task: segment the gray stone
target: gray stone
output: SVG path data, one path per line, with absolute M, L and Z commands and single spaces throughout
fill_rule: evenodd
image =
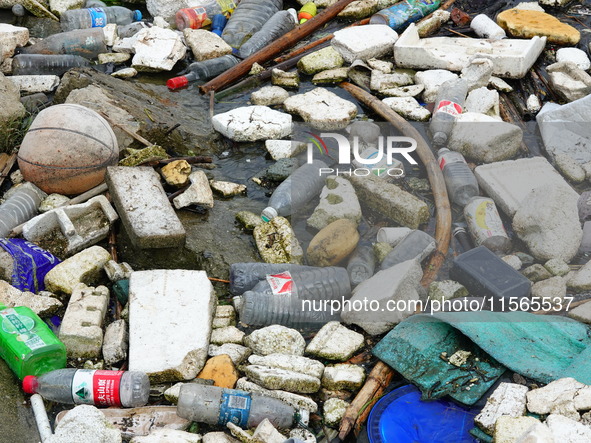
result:
M 256 393 L 283 401 L 296 409 L 305 409 L 313 413 L 317 412 L 319 406 L 311 398 L 301 395 L 279 390 L 272 390 L 266 389 L 254 383 L 249 381 L 245 378 L 242 378 L 237 381 L 236 388 L 244 391 Z
M 232 53 L 232 47 L 225 42 L 221 37 L 214 33 L 204 29 L 196 29 L 186 28 L 182 31 L 187 44 L 191 50 L 196 61 L 201 61 L 220 57 Z
M 367 206 L 402 226 L 417 229 L 421 224 L 426 223 L 429 219 L 429 210 L 427 204 L 413 195 L 405 191 L 393 184 L 389 183 L 374 175 L 370 175 L 363 177 L 358 177 L 352 176 L 349 179 L 355 188 L 358 198 Z
M 70 9 L 78 9 L 84 7 L 84 0 L 49 0 L 49 5 L 51 12 L 57 13 L 58 16 Z
M 557 408 L 561 407 L 564 403 L 574 403 L 576 396 L 581 389 L 585 388 L 585 385 L 577 381 L 573 378 L 561 378 L 550 383 L 544 387 L 532 390 L 527 393 L 527 409 L 531 412 L 538 414 L 546 414 L 555 413 Z
M 78 405 L 67 413 L 58 424 L 53 435 L 44 441 L 48 443 L 71 443 L 76 442 L 99 443 L 122 443 L 121 432 L 113 427 L 109 421 L 101 411 L 94 406 L 86 405 Z
M 253 236 L 260 254 L 263 260 L 268 263 L 292 263 L 301 264 L 303 259 L 303 251 L 289 222 L 285 217 L 275 217 L 267 223 L 260 224 L 253 230 Z
M 300 82 L 299 73 L 298 71 L 288 72 L 275 68 L 272 71 L 272 85 L 277 86 L 296 89 L 299 88 Z
M 568 265 L 564 260 L 558 259 L 550 259 L 543 265 L 552 275 L 557 276 L 564 276 L 570 272 L 570 269 Z
M 4 23 L 0 23 L 0 62 L 2 62 L 6 59 L 13 57 L 16 47 L 21 47 L 26 45 L 29 40 L 29 29 L 25 27 L 19 27 Z
M 113 77 L 123 79 L 132 78 L 138 75 L 138 71 L 136 69 L 132 68 L 124 68 L 111 73 L 112 78 Z
M 56 312 L 62 307 L 62 303 L 58 299 L 45 295 L 39 295 L 29 292 L 22 292 L 18 289 L 12 286 L 7 282 L 3 280 L 0 280 L 0 303 L 7 307 L 24 306 L 29 308 L 38 315 L 42 317 L 46 317 Z
M 306 348 L 306 354 L 325 359 L 340 361 L 345 361 L 352 357 L 354 353 L 360 350 L 364 345 L 364 339 L 363 335 L 349 329 L 338 322 L 334 321 L 328 323 L 321 328 Z
M 502 260 L 506 262 L 505 263 L 509 264 L 512 268 L 518 271 L 522 268 L 523 265 L 521 259 L 516 255 L 508 255 L 503 257 L 502 256 Z
M 555 276 L 548 279 L 536 283 L 532 286 L 531 295 L 532 299 L 539 299 L 540 302 L 546 300 L 556 304 L 561 303 L 566 295 L 567 288 L 565 279 L 559 276 Z
M 587 302 L 568 311 L 567 315 L 571 318 L 584 323 L 591 324 L 591 302 Z
M 247 230 L 251 231 L 255 229 L 260 224 L 264 223 L 260 217 L 260 216 L 252 212 L 248 211 L 241 211 L 236 214 L 236 220 Z
M 173 199 L 174 206 L 178 209 L 193 205 L 198 205 L 207 208 L 213 208 L 214 204 L 213 195 L 208 179 L 204 171 L 200 170 L 191 173 L 189 177 L 191 184 L 187 190 Z
M 563 62 L 573 62 L 580 70 L 586 71 L 591 68 L 591 62 L 588 57 L 586 52 L 580 49 L 576 48 L 559 48 L 556 53 L 556 60 L 558 63 Z
M 247 187 L 244 185 L 226 181 L 210 180 L 209 184 L 210 184 L 211 189 L 224 197 L 230 197 L 246 193 Z
M 297 158 L 281 158 L 269 167 L 265 172 L 265 178 L 269 180 L 279 182 L 284 181 L 288 177 L 300 166 Z
M 365 377 L 365 372 L 363 368 L 357 365 L 345 364 L 338 364 L 338 365 L 326 367 L 322 379 L 322 386 L 330 390 L 345 390 L 354 391 L 362 387 Z
M 342 311 L 341 316 L 344 323 L 358 325 L 371 335 L 377 335 L 385 333 L 406 318 L 414 313 L 416 309 L 415 303 L 419 300 L 418 288 L 423 274 L 419 263 L 414 260 L 409 260 L 381 271 L 363 282 L 356 287 L 350 300 L 351 304 L 349 308 Z M 362 307 L 365 300 L 370 302 L 377 301 L 381 310 L 375 312 L 369 309 L 352 309 L 359 303 Z M 387 304 L 392 300 L 398 301 L 405 300 L 406 310 L 388 311 Z
M 525 434 L 533 427 L 541 424 L 541 422 L 535 418 L 527 416 L 520 417 L 500 416 L 496 421 L 494 428 L 494 439 L 495 443 L 515 443 L 521 436 Z
M 556 414 L 551 414 L 546 420 L 545 424 L 549 427 L 555 442 L 565 442 L 580 443 L 591 441 L 591 428 L 580 423 L 572 419 Z
M 480 413 L 476 416 L 474 420 L 477 425 L 486 432 L 491 435 L 493 435 L 495 423 L 499 417 L 503 416 L 518 417 L 523 416 L 526 411 L 526 394 L 529 390 L 526 386 L 510 383 L 501 383 L 487 400 L 486 404 Z
M 129 295 L 130 316 L 129 335 L 129 369 L 147 372 L 153 382 L 160 382 L 193 379 L 205 365 L 207 357 L 216 298 L 211 284 L 204 271 L 177 270 L 155 270 L 135 272 L 131 275 Z M 180 339 L 171 341 L 171 330 Z
M 390 107 L 394 111 L 403 117 L 407 120 L 420 121 L 429 121 L 431 114 L 427 109 L 422 106 L 412 97 L 392 97 L 383 99 L 383 103 Z
M 307 221 L 308 225 L 316 229 L 320 230 L 337 220 L 342 219 L 348 219 L 359 225 L 362 215 L 361 208 L 353 187 L 349 181 L 344 178 L 335 176 L 329 176 L 326 180 L 326 184 L 323 188 L 320 194 L 320 201 L 313 213 Z
M 408 86 L 413 84 L 414 71 L 403 69 L 399 69 L 389 75 L 377 70 L 373 70 L 371 74 L 370 87 L 373 90 L 381 92 L 387 90 L 404 86 Z
M 533 256 L 541 260 L 547 260 L 553 258 L 559 258 L 567 262 L 571 260 L 577 252 L 582 238 L 582 230 L 579 222 L 577 205 L 578 195 L 574 198 L 571 193 L 551 185 L 547 185 L 533 190 L 516 213 L 513 219 L 513 228 L 518 237 L 525 242 Z
M 277 111 L 265 106 L 248 106 L 236 108 L 224 113 L 215 115 L 212 120 L 214 129 L 233 141 L 243 142 L 270 139 L 280 139 L 291 134 L 291 127 L 292 119 L 291 115 Z
M 262 355 L 266 355 L 278 353 L 296 355 L 304 355 L 305 341 L 300 333 L 294 329 L 290 329 L 286 327 L 278 325 L 274 325 L 263 328 L 254 331 L 244 339 L 245 344 L 251 348 L 255 354 Z
M 59 77 L 54 75 L 14 75 L 7 78 L 16 85 L 21 93 L 29 93 L 50 92 L 56 89 L 60 82 Z
M 581 292 L 585 292 L 591 289 L 591 260 L 585 264 L 585 265 L 575 272 L 568 278 L 567 283 L 568 288 L 572 290 L 576 293 Z
M 400 87 L 384 89 L 379 92 L 386 97 L 416 97 L 424 91 L 424 85 L 410 85 L 408 86 Z
M 442 84 L 449 80 L 457 79 L 458 75 L 449 71 L 441 69 L 436 69 L 434 70 L 429 70 L 418 72 L 415 76 L 415 84 L 424 86 L 423 98 L 426 103 L 430 103 L 435 102 L 437 95 Z
M 227 327 L 217 328 L 213 330 L 211 335 L 210 342 L 216 345 L 232 344 L 236 344 L 241 345 L 244 340 L 245 333 L 234 326 L 225 326 Z
M 104 53 L 98 55 L 98 60 L 100 64 L 111 63 L 116 63 L 118 64 L 127 62 L 131 58 L 131 54 L 121 53 Z
M 580 183 L 584 181 L 586 177 L 586 172 L 584 168 L 574 159 L 567 154 L 556 154 L 554 157 L 556 168 L 570 181 L 574 183 Z
M 129 264 L 125 262 L 119 263 L 113 260 L 109 260 L 103 268 L 107 276 L 112 282 L 116 282 L 125 279 L 129 279 L 133 270 Z
M 384 25 L 368 25 L 361 27 L 352 27 L 336 31 L 331 42 L 332 47 L 336 49 L 348 63 L 352 63 L 356 60 L 361 60 L 366 61 L 372 58 L 377 58 L 392 54 L 394 44 L 398 38 L 398 34 L 388 26 Z
M 349 403 L 343 400 L 334 398 L 328 400 L 324 403 L 323 410 L 323 415 L 324 421 L 327 426 L 337 428 L 341 421 L 346 411 L 349 406 Z
M 255 105 L 268 106 L 277 105 L 281 105 L 289 97 L 289 93 L 284 89 L 278 86 L 266 86 L 252 93 L 251 98 L 251 102 Z
M 357 116 L 357 106 L 353 103 L 340 97 L 324 88 L 317 88 L 305 93 L 292 96 L 287 99 L 284 103 L 286 111 L 298 114 L 305 121 L 309 123 L 315 128 L 321 130 L 328 130 L 343 129 L 349 124 L 351 120 Z
M 375 70 L 388 74 L 392 73 L 392 72 L 394 68 L 394 64 L 391 62 L 386 61 L 373 58 L 371 59 L 366 60 L 367 65 L 372 69 Z
M 224 354 L 228 355 L 236 366 L 242 363 L 252 353 L 251 349 L 238 344 L 232 343 L 225 343 L 220 346 L 218 346 L 210 343 L 208 355 L 211 357 Z
M 326 47 L 303 57 L 299 60 L 297 65 L 299 70 L 304 73 L 310 75 L 315 74 L 322 71 L 341 67 L 344 62 L 343 57 L 332 47 Z
M 489 85 L 490 86 L 499 91 L 504 92 L 512 92 L 513 88 L 506 82 L 502 79 L 494 76 L 490 78 Z
M 478 88 L 485 87 L 489 84 L 493 71 L 493 62 L 486 58 L 474 58 L 468 66 L 464 67 L 461 72 L 461 78 L 467 80 L 469 92 Z
M 349 67 L 343 67 L 341 68 L 335 68 L 327 70 L 322 71 L 314 75 L 312 79 L 312 83 L 316 85 L 329 84 L 340 83 L 348 79 L 348 75 Z
M 591 93 L 591 76 L 581 69 L 574 63 L 569 61 L 552 64 L 546 68 L 550 79 L 550 83 L 555 91 L 566 100 L 570 102 L 583 98 Z
M 466 288 L 458 282 L 450 280 L 446 280 L 442 281 L 438 281 L 431 283 L 429 287 L 429 291 L 428 295 L 430 300 L 442 301 L 460 297 L 467 297 L 469 294 Z
M 134 36 L 135 40 L 133 47 L 135 54 L 132 60 L 132 67 L 139 71 L 151 72 L 166 71 L 170 71 L 178 61 L 184 57 L 186 53 L 186 48 L 179 34 L 174 31 L 154 26 L 150 28 L 145 28 L 141 30 Z
M 317 392 L 320 388 L 320 379 L 312 376 L 293 371 L 256 365 L 249 365 L 244 368 L 244 372 L 250 380 L 267 389 L 276 390 L 284 390 L 290 392 L 304 394 L 309 394 Z
M 212 326 L 214 329 L 219 328 L 235 325 L 236 321 L 236 312 L 233 306 L 229 305 L 221 305 L 216 308 Z
M 473 90 L 469 93 L 464 106 L 465 112 L 481 113 L 500 120 L 499 93 L 494 90 L 490 90 L 485 87 L 481 87 Z
M 7 134 L 19 125 L 20 125 L 20 121 L 25 115 L 26 111 L 24 106 L 20 101 L 20 94 L 18 86 L 17 86 L 1 73 L 0 76 L 0 100 L 3 104 L 0 108 L 0 133 Z M 0 150 L 2 150 L 6 147 L 9 147 L 4 145 L 10 141 L 8 140 L 0 141 Z
M 93 246 L 82 251 L 60 263 L 49 271 L 46 275 L 44 280 L 46 289 L 51 292 L 58 294 L 71 294 L 78 283 L 83 283 L 89 285 L 96 283 L 103 273 L 103 267 L 111 258 L 110 253 L 100 246 Z
M 550 278 L 552 275 L 545 267 L 539 264 L 534 264 L 522 270 L 522 274 L 534 283 Z
M 262 421 L 261 421 L 252 434 L 249 432 L 242 429 L 238 426 L 232 423 L 228 423 L 227 426 L 233 434 L 244 443 L 283 443 L 286 441 L 286 437 L 278 431 L 275 428 L 268 418 L 266 418 Z
M 112 365 L 127 358 L 128 343 L 129 339 L 127 328 L 127 324 L 125 320 L 121 319 L 112 323 L 107 327 L 104 335 L 102 351 L 105 364 Z
M 107 167 L 106 181 L 115 206 L 134 244 L 140 248 L 171 248 L 183 245 L 186 238 L 186 232 L 170 204 L 167 196 L 161 184 L 159 176 L 151 167 Z
M 306 357 L 289 354 L 270 354 L 265 356 L 251 355 L 248 360 L 251 365 L 264 366 L 269 368 L 273 368 L 300 373 L 319 379 L 321 378 L 324 370 L 324 365 L 318 361 Z
M 265 147 L 271 156 L 272 159 L 276 161 L 283 158 L 290 158 L 295 156 L 301 152 L 306 149 L 306 144 L 300 142 L 289 140 L 265 140 Z
M 448 145 L 449 149 L 459 152 L 469 159 L 481 163 L 497 162 L 510 159 L 518 154 L 522 143 L 523 133 L 520 127 L 482 114 L 472 113 L 464 113 L 457 118 L 452 130 Z

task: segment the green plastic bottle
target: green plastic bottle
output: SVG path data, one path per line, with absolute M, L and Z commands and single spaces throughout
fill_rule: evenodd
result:
M 28 375 L 40 375 L 56 369 L 66 368 L 66 346 L 59 340 L 48 326 L 30 309 L 24 306 L 8 308 L 0 303 L 0 355 L 14 372 L 21 380 Z

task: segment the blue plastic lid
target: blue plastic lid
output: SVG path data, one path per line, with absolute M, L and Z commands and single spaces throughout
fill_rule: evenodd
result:
M 476 411 L 466 410 L 450 401 L 440 399 L 434 401 L 424 402 L 420 400 L 421 393 L 414 385 L 406 385 L 391 392 L 377 402 L 371 411 L 368 422 L 368 435 L 370 443 L 473 443 L 478 441 L 468 433 L 473 428 Z
M 138 21 L 142 20 L 142 16 L 143 18 L 141 11 L 137 10 L 134 10 L 133 13 L 133 19 L 134 21 Z

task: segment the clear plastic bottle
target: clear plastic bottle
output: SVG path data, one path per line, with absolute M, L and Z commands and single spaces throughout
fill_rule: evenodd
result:
M 333 267 L 314 268 L 310 270 L 285 272 L 268 276 L 266 280 L 261 281 L 250 291 L 244 292 L 240 312 L 240 322 L 254 326 L 265 326 L 277 324 L 289 327 L 308 329 L 321 329 L 328 321 L 340 321 L 340 312 L 332 312 L 329 305 L 325 301 L 348 299 L 351 294 L 351 287 L 346 269 Z
M 190 72 L 182 76 L 175 77 L 168 80 L 167 83 L 168 88 L 172 90 L 179 89 L 186 86 L 191 82 L 199 80 L 206 80 L 215 77 L 229 69 L 241 61 L 233 55 L 224 55 L 224 56 L 198 62 L 192 63 L 189 67 Z
M 124 7 L 118 6 L 107 7 L 76 9 L 68 10 L 61 14 L 60 19 L 61 27 L 63 31 L 69 31 L 77 29 L 82 29 L 98 27 L 102 27 L 112 23 L 119 25 L 127 25 L 135 21 L 139 21 L 143 18 L 141 12 L 138 10 L 133 11 Z
M 436 240 L 428 234 L 420 230 L 415 230 L 409 234 L 385 257 L 381 264 L 381 271 L 406 261 L 408 260 L 417 259 L 421 261 L 434 251 L 436 246 Z
M 279 400 L 254 393 L 194 383 L 186 383 L 181 387 L 178 399 L 177 410 L 177 415 L 186 419 L 202 423 L 225 426 L 227 423 L 231 422 L 243 428 L 254 428 L 267 417 L 275 427 L 288 429 L 294 425 L 297 419 L 296 410 L 292 407 Z
M 355 286 L 373 276 L 375 269 L 376 260 L 372 244 L 366 241 L 364 241 L 359 243 L 356 249 L 349 259 L 347 266 L 347 270 L 349 274 L 351 285 Z
M 152 27 L 152 24 L 144 22 L 135 22 L 130 24 L 122 26 L 117 26 L 117 33 L 118 37 L 122 39 L 124 38 L 131 37 L 136 34 L 141 30 L 148 27 Z
M 139 407 L 147 404 L 149 398 L 150 384 L 148 377 L 145 373 L 138 371 L 123 371 L 93 370 L 69 368 L 56 370 L 37 377 L 33 376 L 28 376 L 23 379 L 23 390 L 30 394 L 37 393 L 47 400 L 69 404 L 87 404 L 99 406 Z
M 253 35 L 247 42 L 243 44 L 237 52 L 241 58 L 247 58 L 266 46 L 273 41 L 295 28 L 296 22 L 295 11 L 291 12 L 282 10 L 273 15 L 263 26 L 260 30 Z
M 452 151 L 446 148 L 441 148 L 438 152 L 438 162 L 439 166 L 442 171 L 446 185 L 450 200 L 455 203 L 461 206 L 465 206 L 471 198 L 479 195 L 479 189 L 477 180 L 471 169 L 467 164 L 462 154 L 458 152 Z
M 277 12 L 283 9 L 283 0 L 242 0 L 235 10 L 222 34 L 222 38 L 232 47 L 238 49 L 268 21 Z
M 108 52 L 106 46 L 104 33 L 102 29 L 95 28 L 93 29 L 81 29 L 52 35 L 33 45 L 20 49 L 18 53 L 27 54 L 66 54 L 82 56 L 88 59 L 94 59 L 98 57 L 98 54 Z
M 406 0 L 397 3 L 390 7 L 379 11 L 370 18 L 370 24 L 383 24 L 387 25 L 396 31 L 401 30 L 409 24 L 415 22 L 438 9 L 440 5 L 440 0 Z
M 268 207 L 264 209 L 261 215 L 262 219 L 267 222 L 277 216 L 287 216 L 292 214 L 314 198 L 318 196 L 325 183 L 325 179 L 320 173 L 320 169 L 328 167 L 322 160 L 315 160 L 311 163 L 307 163 L 301 166 L 297 169 L 284 181 L 279 185 L 273 193 L 269 201 Z
M 21 54 L 14 57 L 12 65 L 12 75 L 55 75 L 60 76 L 69 70 L 76 67 L 86 67 L 90 66 L 90 62 L 86 59 L 80 56 L 67 54 L 52 55 L 40 54 Z
M 495 203 L 492 199 L 484 197 L 473 197 L 464 208 L 464 216 L 470 232 L 477 246 L 484 246 L 496 253 L 507 253 L 511 248 L 511 241 L 504 228 L 502 220 L 496 207 Z
M 314 269 L 314 267 L 294 264 L 276 264 L 255 262 L 253 263 L 235 263 L 230 266 L 230 285 L 229 289 L 232 294 L 236 295 L 240 295 L 256 286 L 259 282 L 265 279 L 267 275 L 278 274 L 287 271 L 291 272 L 298 271 L 302 271 Z
M 433 142 L 436 147 L 440 147 L 446 144 L 457 116 L 462 113 L 464 104 L 468 91 L 468 85 L 465 79 L 460 78 L 447 81 L 442 84 L 437 97 L 433 114 L 430 124 L 430 130 L 433 137 Z
M 103 8 L 108 6 L 107 4 L 99 0 L 86 0 L 85 5 L 84 3 L 84 8 Z
M 14 192 L 0 207 L 0 238 L 7 237 L 10 233 L 12 229 L 29 220 L 37 215 L 39 206 L 42 200 L 48 195 L 32 183 L 27 182 L 14 190 Z
M 201 0 L 197 6 L 181 9 L 176 13 L 175 18 L 177 29 L 181 31 L 187 28 L 198 29 L 211 23 L 215 15 L 219 15 L 231 13 L 237 6 L 240 0 Z

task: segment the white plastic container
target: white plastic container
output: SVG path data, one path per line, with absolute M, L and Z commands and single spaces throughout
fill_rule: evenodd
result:
M 470 25 L 473 30 L 479 37 L 496 40 L 506 38 L 506 34 L 504 30 L 496 23 L 485 14 L 480 14 L 474 17 Z

